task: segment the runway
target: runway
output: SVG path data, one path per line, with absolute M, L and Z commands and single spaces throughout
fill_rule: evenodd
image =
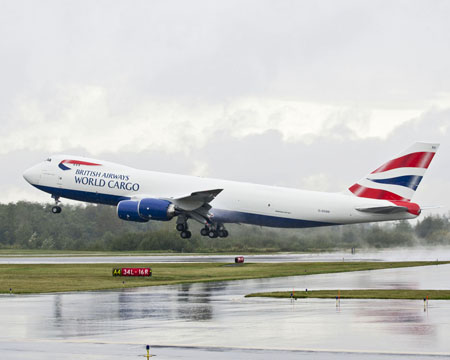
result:
M 314 349 L 292 350 L 276 350 L 251 348 L 192 346 L 153 346 L 150 350 L 150 355 L 163 359 L 214 359 L 219 360 L 232 359 L 247 359 L 262 360 L 266 359 L 309 360 L 358 360 L 362 358 L 370 360 L 381 359 L 392 359 L 396 360 L 413 359 L 436 359 L 447 357 L 447 354 L 425 354 L 382 352 L 371 352 L 344 350 L 340 351 L 325 351 Z M 12 360 L 30 358 L 39 360 L 48 358 L 91 359 L 120 360 L 146 358 L 145 345 L 134 343 L 105 342 L 69 341 L 47 341 L 38 340 L 26 342 L 10 342 L 4 345 L 0 341 L 0 348 L 5 349 L 10 348 L 14 349 L 21 348 L 20 352 L 6 350 L 7 359 Z M 49 355 L 48 347 L 52 347 L 52 351 Z
M 134 359 L 145 355 L 145 344 L 150 344 L 154 354 L 163 359 L 181 358 L 186 359 L 227 359 L 231 357 L 257 359 L 281 358 L 290 359 L 359 359 L 362 353 L 368 359 L 389 358 L 426 358 L 450 355 L 450 344 L 447 337 L 450 332 L 450 301 L 430 301 L 428 309 L 424 310 L 423 301 L 387 300 L 341 300 L 341 306 L 337 308 L 334 299 L 307 299 L 295 301 L 283 299 L 244 298 L 245 294 L 253 292 L 297 289 L 398 288 L 421 289 L 450 289 L 450 264 L 415 268 L 391 269 L 350 273 L 313 275 L 309 276 L 179 285 L 109 291 L 14 296 L 6 295 L 0 297 L 0 351 L 3 359 L 21 359 L 29 357 L 36 359 L 58 358 L 73 359 Z
M 246 262 L 262 263 L 289 262 L 322 262 L 345 261 L 423 261 L 450 260 L 450 247 L 444 247 L 440 248 L 399 248 L 376 251 L 374 250 L 361 250 L 357 249 L 355 255 L 348 251 L 326 252 L 319 253 L 279 254 L 245 255 Z M 68 264 L 87 263 L 183 263 L 205 262 L 226 263 L 234 262 L 234 257 L 242 254 L 228 255 L 215 255 L 195 254 L 187 255 L 174 254 L 170 255 L 126 255 L 112 256 L 108 255 L 102 256 L 47 256 L 43 255 L 39 256 L 14 256 L 4 255 L 0 256 L 0 264 L 55 264 L 64 263 Z

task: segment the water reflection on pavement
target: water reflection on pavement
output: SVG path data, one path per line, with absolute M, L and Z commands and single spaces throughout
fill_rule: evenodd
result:
M 33 359 L 56 358 L 55 354 L 69 358 L 135 358 L 144 354 L 144 344 L 151 344 L 161 358 L 228 358 L 232 356 L 260 359 L 267 358 L 341 359 L 356 358 L 363 352 L 365 358 L 377 358 L 388 352 L 390 359 L 401 354 L 450 354 L 450 301 L 430 301 L 428 310 L 424 311 L 423 301 L 387 300 L 341 300 L 341 306 L 337 308 L 334 299 L 309 299 L 294 301 L 283 299 L 244 298 L 244 294 L 260 291 L 317 289 L 380 288 L 450 289 L 450 265 L 422 267 L 294 277 L 180 285 L 106 291 L 42 295 L 0 296 L 0 344 L 1 358 L 25 358 L 24 353 L 33 353 Z

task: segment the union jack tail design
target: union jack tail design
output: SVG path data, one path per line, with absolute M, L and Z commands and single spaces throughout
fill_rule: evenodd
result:
M 418 142 L 413 145 L 401 153 L 395 158 L 387 162 L 349 188 L 354 195 L 360 197 L 393 201 L 410 201 L 419 185 L 440 144 Z

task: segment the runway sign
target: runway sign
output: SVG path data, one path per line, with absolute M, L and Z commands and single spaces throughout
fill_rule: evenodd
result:
M 151 268 L 114 268 L 112 271 L 112 275 L 115 276 L 152 276 L 152 272 Z

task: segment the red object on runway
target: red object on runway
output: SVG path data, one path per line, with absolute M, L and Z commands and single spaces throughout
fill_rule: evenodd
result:
M 244 256 L 237 256 L 239 257 L 235 257 L 235 263 L 244 263 Z

